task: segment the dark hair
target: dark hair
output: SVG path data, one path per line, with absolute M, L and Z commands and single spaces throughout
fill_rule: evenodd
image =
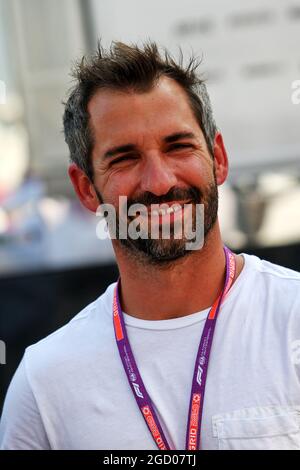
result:
M 209 98 L 204 81 L 197 75 L 196 71 L 200 62 L 196 57 L 191 57 L 187 65 L 183 66 L 183 55 L 181 51 L 177 62 L 165 48 L 161 54 L 155 42 L 147 42 L 141 47 L 135 44 L 129 45 L 119 42 L 113 42 L 109 49 L 105 50 L 99 42 L 96 52 L 89 58 L 83 57 L 81 61 L 75 65 L 72 75 L 76 80 L 76 84 L 72 89 L 65 105 L 63 120 L 65 140 L 69 147 L 71 160 L 84 170 L 88 177 L 93 181 L 93 172 L 91 160 L 91 154 L 93 146 L 93 139 L 89 124 L 88 104 L 94 93 L 100 89 L 133 90 L 137 92 L 146 92 L 152 88 L 161 76 L 166 76 L 176 81 L 186 92 L 192 109 L 205 137 L 209 151 L 213 157 L 213 144 L 215 135 L 217 131 Z

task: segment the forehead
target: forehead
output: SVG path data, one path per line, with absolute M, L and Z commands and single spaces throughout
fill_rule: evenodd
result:
M 156 138 L 181 130 L 196 132 L 202 133 L 191 109 L 187 95 L 180 85 L 173 80 L 163 76 L 150 92 L 140 93 L 132 91 L 99 90 L 92 98 L 89 103 L 88 108 L 90 119 L 90 125 L 94 135 L 95 143 L 100 142 L 101 146 L 123 141 L 125 136 L 127 139 L 136 140 L 139 136 L 148 137 L 152 136 Z

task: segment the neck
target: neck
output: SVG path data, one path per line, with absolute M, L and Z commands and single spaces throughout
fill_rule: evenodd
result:
M 215 226 L 211 231 L 202 249 L 195 251 L 191 254 L 175 262 L 167 269 L 136 262 L 123 250 L 115 248 L 121 280 L 120 291 L 120 299 L 122 310 L 132 316 L 147 320 L 161 320 L 181 317 L 209 308 L 220 293 L 224 285 L 225 279 L 225 270 L 226 262 L 218 222 L 216 222 Z M 235 255 L 237 264 L 235 280 L 243 267 L 243 257 Z

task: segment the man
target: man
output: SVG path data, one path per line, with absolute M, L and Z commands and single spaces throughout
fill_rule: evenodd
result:
M 78 197 L 84 206 L 93 212 L 104 205 L 115 208 L 117 232 L 112 240 L 121 280 L 109 286 L 104 294 L 80 313 L 68 324 L 45 339 L 27 349 L 8 391 L 1 424 L 1 443 L 5 449 L 300 449 L 300 371 L 297 353 L 300 337 L 300 274 L 246 254 L 235 255 L 223 246 L 218 219 L 218 187 L 227 179 L 228 161 L 221 133 L 217 130 L 205 86 L 197 74 L 197 62 L 193 60 L 185 67 L 177 63 L 166 53 L 162 57 L 154 43 L 141 48 L 116 42 L 108 52 L 100 48 L 91 60 L 81 62 L 76 72 L 77 82 L 65 106 L 64 129 L 71 156 L 69 174 Z M 120 237 L 121 222 L 128 227 L 138 219 L 142 237 Z M 194 243 L 195 228 L 203 232 L 203 243 L 187 248 L 187 242 Z M 125 212 L 119 197 L 126 198 L 127 208 L 140 203 L 141 212 Z M 178 238 L 178 226 L 190 220 L 190 229 Z M 198 223 L 198 207 L 204 208 L 203 225 Z M 170 237 L 163 237 L 163 228 L 170 225 Z M 154 228 L 159 237 L 150 237 Z M 109 230 L 114 222 L 108 218 Z

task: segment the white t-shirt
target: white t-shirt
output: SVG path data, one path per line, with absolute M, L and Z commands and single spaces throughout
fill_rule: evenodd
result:
M 202 432 L 202 449 L 300 449 L 300 274 L 244 253 L 245 263 L 244 268 L 225 299 L 218 318 L 210 358 L 204 405 Z M 114 283 L 94 302 L 88 306 L 65 326 L 36 344 L 28 348 L 10 386 L 6 399 L 0 429 L 0 441 L 2 449 L 134 449 L 155 450 L 156 446 L 140 412 L 127 380 L 115 341 L 112 320 L 112 306 Z M 130 343 L 143 379 L 171 446 L 179 450 L 184 449 L 187 417 L 194 364 L 200 338 L 208 309 L 181 318 L 158 321 L 147 321 L 124 315 Z

